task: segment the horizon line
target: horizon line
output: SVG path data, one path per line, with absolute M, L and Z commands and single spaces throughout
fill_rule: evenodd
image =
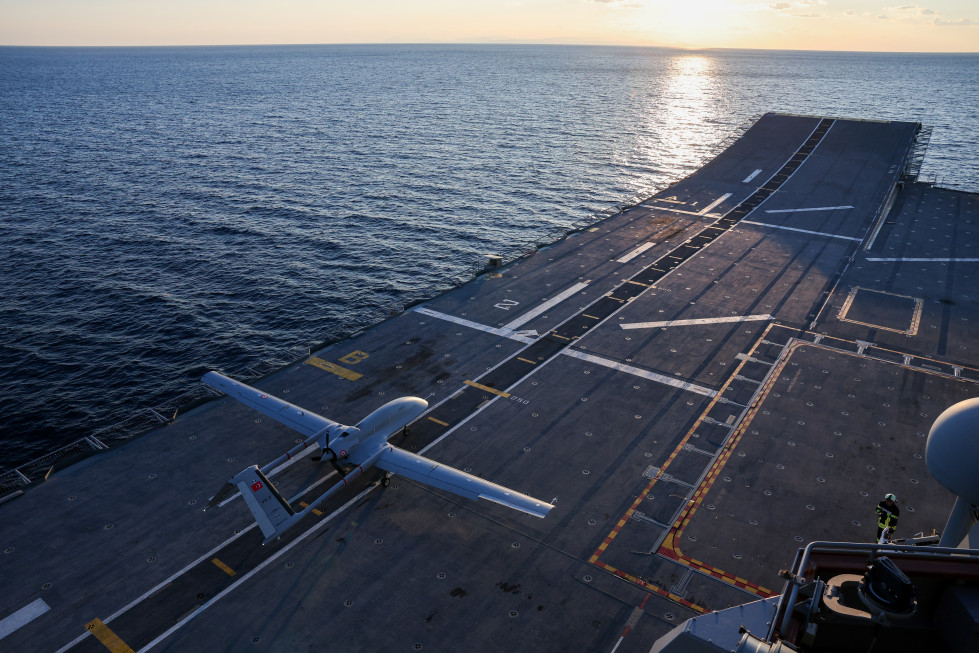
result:
M 525 41 L 503 41 L 433 41 L 379 42 L 334 42 L 312 43 L 236 43 L 152 44 L 63 44 L 56 45 L 46 44 L 0 44 L 0 48 L 45 48 L 49 49 L 62 48 L 87 49 L 160 48 L 224 48 L 247 47 L 306 47 L 329 46 L 512 46 L 563 47 L 602 47 L 651 49 L 696 52 L 724 51 L 731 52 L 787 52 L 810 53 L 855 54 L 978 55 L 979 50 L 949 50 L 943 51 L 927 50 L 854 50 L 810 49 L 710 47 L 647 45 L 611 43 L 549 42 Z

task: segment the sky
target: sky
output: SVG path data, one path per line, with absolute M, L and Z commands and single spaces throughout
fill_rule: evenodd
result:
M 979 3 L 975 0 L 920 0 L 926 4 L 888 4 L 880 0 L 0 0 L 0 45 L 189 45 L 363 43 L 565 43 L 680 47 L 915 52 L 979 52 Z

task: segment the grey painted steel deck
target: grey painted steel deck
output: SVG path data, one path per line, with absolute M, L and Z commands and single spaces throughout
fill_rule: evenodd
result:
M 432 407 L 400 445 L 556 504 L 541 521 L 491 504 L 464 501 L 396 477 L 389 488 L 373 487 L 371 473 L 280 541 L 265 547 L 240 500 L 203 513 L 207 498 L 244 466 L 269 461 L 294 443 L 299 435 L 227 399 L 209 402 L 152 434 L 58 472 L 40 487 L 0 506 L 0 620 L 41 599 L 49 609 L 0 638 L 1 650 L 313 651 L 328 650 L 505 650 L 646 651 L 655 639 L 689 616 L 767 596 L 797 547 L 813 539 L 868 540 L 875 534 L 874 506 L 885 490 L 897 492 L 903 510 L 898 535 L 942 527 L 953 498 L 925 471 L 923 435 L 944 407 L 979 394 L 977 302 L 979 196 L 910 183 L 896 189 L 916 133 L 914 123 L 851 121 L 768 114 L 697 173 L 633 208 L 413 309 L 260 381 L 259 388 L 348 424 L 398 395 L 421 395 Z M 310 501 L 331 469 L 300 458 L 272 478 L 284 495 Z

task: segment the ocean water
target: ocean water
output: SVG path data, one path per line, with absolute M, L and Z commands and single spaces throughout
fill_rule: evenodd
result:
M 262 360 L 286 358 L 363 329 L 468 279 L 481 269 L 486 252 L 513 258 L 618 211 L 689 174 L 760 114 L 771 111 L 876 119 L 918 120 L 935 128 L 921 176 L 949 187 L 979 191 L 979 55 L 859 54 L 552 46 L 369 45 L 187 48 L 0 48 L 0 471 L 96 431 L 187 390 L 209 368 L 233 371 Z

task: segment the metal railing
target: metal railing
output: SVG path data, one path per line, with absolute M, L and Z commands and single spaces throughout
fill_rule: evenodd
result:
M 921 126 L 916 135 L 909 155 L 902 174 L 902 181 L 917 181 L 933 131 L 933 126 Z
M 798 555 L 792 567 L 791 578 L 787 579 L 767 636 L 769 641 L 773 641 L 776 631 L 783 633 L 787 632 L 789 622 L 800 588 L 812 580 L 803 576 L 813 553 L 867 554 L 867 564 L 871 564 L 880 555 L 885 554 L 898 558 L 910 556 L 917 558 L 946 559 L 966 559 L 979 562 L 979 550 L 947 547 L 821 541 L 812 541 Z

